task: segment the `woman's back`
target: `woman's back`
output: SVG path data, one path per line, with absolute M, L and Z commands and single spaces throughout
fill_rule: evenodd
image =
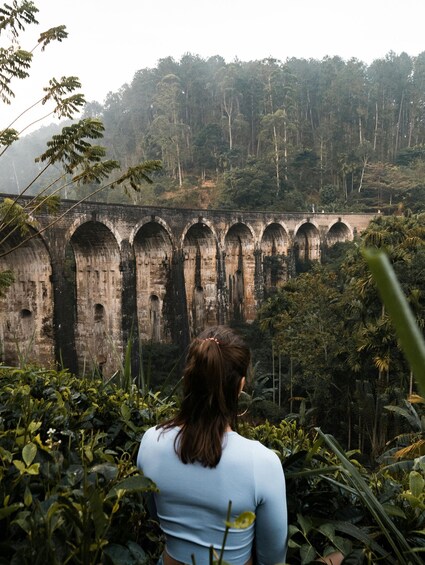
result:
M 259 443 L 245 439 L 236 433 L 237 426 L 238 398 L 244 386 L 251 360 L 249 348 L 232 329 L 222 326 L 216 326 L 206 330 L 190 344 L 183 376 L 183 397 L 178 411 L 175 416 L 163 424 L 147 431 L 142 440 L 138 457 L 138 465 L 146 476 L 155 482 L 160 491 L 154 495 L 161 527 L 166 535 L 165 556 L 169 555 L 177 562 L 192 563 L 191 555 L 195 556 L 197 565 L 208 565 L 210 545 L 220 552 L 223 541 L 227 514 L 230 500 L 232 504 L 231 522 L 242 512 L 251 511 L 256 514 L 255 524 L 245 530 L 230 529 L 225 546 L 225 561 L 237 565 L 245 565 L 250 562 L 255 544 L 258 565 L 273 565 L 284 562 L 286 548 L 287 526 L 285 483 L 281 464 L 276 454 Z
M 227 537 L 224 560 L 235 565 L 245 565 L 250 559 L 255 536 L 259 563 L 269 565 L 284 561 L 286 542 L 286 501 L 282 466 L 277 456 L 258 442 L 247 439 L 232 431 L 224 435 L 222 458 L 216 468 L 206 468 L 199 463 L 183 464 L 174 450 L 174 442 L 178 432 L 176 428 L 166 430 L 152 428 L 146 432 L 141 444 L 138 457 L 138 465 L 156 484 L 160 492 L 156 499 L 157 514 L 166 538 L 167 551 L 175 560 L 190 564 L 193 554 L 198 565 L 209 564 L 209 548 L 211 544 L 219 554 L 222 545 L 228 506 L 232 501 L 232 519 L 244 511 L 253 511 L 256 515 L 256 523 L 246 529 L 231 529 Z

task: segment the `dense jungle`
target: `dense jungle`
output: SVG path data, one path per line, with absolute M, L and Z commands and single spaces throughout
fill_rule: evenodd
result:
M 103 103 L 92 101 L 85 105 L 84 116 L 100 118 L 105 126 L 104 144 L 109 157 L 131 166 L 142 160 L 161 159 L 163 170 L 156 175 L 154 184 L 130 196 L 133 203 L 219 208 L 335 211 L 342 210 L 393 212 L 398 209 L 421 210 L 423 198 L 425 124 L 423 118 L 423 95 L 425 84 L 425 52 L 416 57 L 391 52 L 369 65 L 355 59 L 346 61 L 340 58 L 243 61 L 226 62 L 219 55 L 205 59 L 189 52 L 178 61 L 168 57 L 160 60 L 155 68 L 145 68 L 136 72 L 131 82 L 116 92 L 110 92 Z M 4 192 L 14 192 L 41 170 L 28 156 L 41 154 L 46 140 L 60 127 L 51 125 L 32 133 L 13 145 L 4 157 L 0 174 L 0 181 Z M 129 200 L 120 187 L 95 196 L 112 202 Z M 63 197 L 77 198 L 76 188 L 69 187 L 62 190 Z M 54 176 L 54 172 L 32 186 L 34 192 Z
M 323 251 L 320 262 L 305 262 L 298 275 L 267 294 L 254 323 L 236 325 L 253 350 L 254 360 L 240 408 L 239 432 L 275 450 L 281 459 L 287 482 L 289 521 L 288 564 L 309 564 L 335 551 L 343 552 L 345 564 L 421 565 L 425 550 L 425 348 L 423 337 L 425 318 L 424 107 L 425 55 L 390 54 L 368 66 L 354 59 L 232 61 L 227 63 L 219 56 L 204 60 L 193 54 L 160 60 L 156 68 L 138 70 L 131 83 L 108 95 L 103 104 L 83 100 L 76 77 L 52 81 L 42 100 L 55 100 L 56 115 L 71 121 L 83 108 L 83 119 L 50 125 L 21 138 L 11 126 L 0 131 L 0 184 L 2 192 L 35 196 L 26 202 L 5 197 L 0 204 L 0 258 L 37 235 L 33 220 L 42 207 L 54 204 L 54 197 L 180 206 L 249 209 L 382 212 L 361 236 Z M 131 373 L 131 342 L 108 382 L 98 374 L 73 375 L 64 366 L 37 367 L 23 353 L 16 368 L 0 364 L 0 565 L 150 565 L 156 563 L 164 543 L 157 523 L 149 516 L 145 496 L 156 486 L 138 471 L 134 460 L 145 429 L 171 416 L 180 402 L 180 371 L 183 352 L 172 346 L 142 343 L 139 373 Z M 13 48 L 26 26 L 35 24 L 37 10 L 31 1 L 0 6 L 0 30 L 13 38 L 11 48 L 0 48 L 0 95 L 5 104 L 12 95 L 11 78 L 26 79 L 33 53 Z M 378 288 L 366 250 L 383 251 L 390 263 Z M 40 35 L 42 47 L 66 37 L 63 25 Z M 13 271 L 0 272 L 0 294 L 13 281 Z M 403 292 L 386 300 L 385 290 L 398 283 Z M 119 160 L 127 170 L 117 173 Z M 219 556 L 210 563 L 225 564 Z

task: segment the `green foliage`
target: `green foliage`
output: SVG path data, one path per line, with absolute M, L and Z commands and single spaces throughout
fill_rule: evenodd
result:
M 13 143 L 18 140 L 19 136 L 18 132 L 14 129 L 10 128 L 7 128 L 0 132 L 0 146 L 3 146 L 7 147 L 11 145 Z
M 127 563 L 149 562 L 158 556 L 160 545 L 157 529 L 147 516 L 142 495 L 155 488 L 150 481 L 140 475 L 134 465 L 140 439 L 145 429 L 157 421 L 160 414 L 164 414 L 164 404 L 154 395 L 140 396 L 137 390 L 124 391 L 113 384 L 105 384 L 99 380 L 78 379 L 66 373 L 27 368 L 22 370 L 3 368 L 0 372 L 0 563 L 45 564 L 80 563 L 93 564 L 101 560 L 111 564 L 120 563 L 117 553 L 128 557 Z
M 117 157 L 133 161 L 140 158 L 163 159 L 165 174 L 181 188 L 186 184 L 192 189 L 206 182 L 215 188 L 224 187 L 224 192 L 213 198 L 212 206 L 252 208 L 281 206 L 286 211 L 311 209 L 313 205 L 329 210 L 345 208 L 353 210 L 393 210 L 401 204 L 417 207 L 424 207 L 415 190 L 423 184 L 419 170 L 423 164 L 424 126 L 420 118 L 421 114 L 424 53 L 414 57 L 391 53 L 368 66 L 360 61 L 326 57 L 322 61 L 297 59 L 225 62 L 220 56 L 206 59 L 187 53 L 178 62 L 169 56 L 152 69 L 142 69 L 136 73 L 132 82 L 108 96 L 103 107 L 92 107 L 95 116 L 101 113 L 110 132 L 106 143 Z M 197 192 L 195 205 L 202 205 L 201 195 Z M 253 171 L 253 160 L 261 165 Z M 231 184 L 234 180 L 235 198 L 234 202 Z
M 363 246 L 385 249 L 421 332 L 425 324 L 425 289 L 423 275 L 425 260 L 425 243 L 424 216 L 380 217 L 371 223 L 357 243 L 341 246 L 342 254 L 326 254 L 324 263 L 290 280 L 265 301 L 259 313 L 259 323 L 267 339 L 271 339 L 275 350 L 275 363 L 280 359 L 282 378 L 281 393 L 286 414 L 294 412 L 292 405 L 301 401 L 309 411 L 309 423 L 333 430 L 340 441 L 350 449 L 355 445 L 366 455 L 370 454 L 373 460 L 386 450 L 386 443 L 393 437 L 407 432 L 406 425 L 384 406 L 400 404 L 410 391 L 410 371 L 395 332 L 389 309 L 383 307 L 379 299 L 378 291 L 361 250 Z
M 28 71 L 30 67 L 32 58 L 32 54 L 26 51 L 19 49 L 15 50 L 12 48 L 6 49 L 2 47 L 0 49 L 0 98 L 3 103 L 10 104 L 11 100 L 14 94 L 9 85 L 13 77 L 21 79 L 27 78 L 30 75 Z
M 141 436 L 148 427 L 169 416 L 174 405 L 159 394 L 147 393 L 143 397 L 133 385 L 125 391 L 114 384 L 92 379 L 78 379 L 66 373 L 29 368 L 23 370 L 4 368 L 0 371 L 0 563 L 112 563 L 154 563 L 162 549 L 162 540 L 157 526 L 148 516 L 143 497 L 156 487 L 139 474 L 134 464 Z M 273 449 L 281 458 L 286 475 L 289 517 L 289 563 L 306 563 L 337 550 L 342 551 L 351 562 L 360 564 L 384 559 L 388 562 L 409 563 L 399 552 L 406 550 L 406 543 L 417 549 L 423 548 L 425 470 L 419 460 L 408 472 L 390 475 L 388 469 L 372 475 L 359 464 L 357 452 L 344 454 L 331 438 L 315 431 L 307 431 L 295 422 L 282 421 L 278 426 L 267 423 L 256 426 L 242 424 L 241 433 Z M 231 527 L 247 527 L 253 515 L 241 515 Z M 212 562 L 223 563 L 219 555 L 212 555 Z M 417 563 L 413 553 L 410 563 Z
M 404 294 L 386 255 L 381 252 L 373 252 L 373 250 L 366 250 L 365 254 L 370 268 L 378 285 L 384 303 L 390 314 L 399 339 L 419 386 L 423 396 L 425 396 L 425 377 L 424 373 L 425 361 L 425 342 Z
M 276 201 L 275 186 L 273 182 L 273 177 L 270 173 L 268 164 L 264 162 L 259 162 L 252 159 L 245 167 L 234 169 L 227 173 L 224 179 L 224 186 L 220 198 L 220 205 L 227 208 L 246 209 L 267 209 L 276 205 Z
M 14 199 L 6 199 L 1 203 L 0 218 L 0 252 L 4 257 L 40 233 L 35 221 L 37 214 L 48 208 L 50 212 L 58 209 L 58 195 L 72 186 L 78 189 L 83 185 L 88 186 L 88 192 L 77 193 L 78 204 L 108 188 L 121 187 L 126 195 L 131 191 L 140 192 L 140 183 L 152 183 L 150 175 L 162 168 L 158 159 L 139 163 L 121 172 L 118 161 L 106 158 L 105 148 L 92 142 L 104 136 L 104 125 L 99 119 L 87 117 L 65 126 L 47 142 L 47 148 L 34 162 L 43 164 L 43 168 L 36 170 L 32 179 L 27 182 Z M 14 94 L 10 86 L 12 79 L 28 79 L 34 51 L 38 46 L 42 52 L 52 42 L 64 40 L 67 36 L 65 26 L 61 25 L 42 32 L 33 50 L 27 51 L 17 47 L 25 37 L 26 26 L 39 24 L 34 15 L 39 11 L 32 2 L 14 0 L 12 4 L 4 4 L 0 9 L 0 31 L 9 33 L 10 47 L 0 47 L 0 98 L 3 103 L 9 103 Z M 7 126 L 0 130 L 0 158 L 7 152 L 31 123 L 19 132 L 11 126 L 22 116 L 39 105 L 53 104 L 53 108 L 46 116 L 53 114 L 60 118 L 74 119 L 85 104 L 85 97 L 78 91 L 81 86 L 79 79 L 74 76 L 51 79 L 45 88 L 43 96 Z M 31 189 L 47 171 L 56 170 L 53 178 L 44 179 L 35 196 L 24 201 L 19 197 L 29 194 Z M 10 281 L 8 275 L 0 275 L 0 288 L 5 288 Z M 44 230 L 60 220 L 63 214 L 57 216 Z M 44 118 L 39 118 L 34 123 Z
M 282 421 L 277 427 L 267 423 L 255 427 L 245 426 L 241 432 L 248 437 L 258 440 L 276 452 L 282 460 L 286 478 L 289 521 L 289 545 L 287 561 L 292 564 L 305 564 L 340 550 L 344 555 L 347 563 L 363 564 L 380 562 L 406 564 L 422 563 L 419 552 L 425 550 L 425 536 L 423 531 L 425 515 L 421 509 L 423 505 L 425 468 L 418 459 L 413 474 L 409 471 L 398 474 L 398 478 L 387 471 L 370 472 L 359 463 L 360 454 L 356 452 L 344 453 L 333 438 L 317 430 L 307 432 L 295 422 Z

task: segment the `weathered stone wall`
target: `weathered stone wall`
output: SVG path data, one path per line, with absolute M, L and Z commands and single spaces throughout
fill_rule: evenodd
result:
M 237 320 L 252 321 L 266 292 L 277 287 L 294 274 L 296 261 L 319 260 L 323 249 L 340 241 L 349 240 L 366 228 L 373 215 L 287 214 L 268 212 L 249 212 L 193 210 L 86 203 L 73 207 L 75 203 L 63 201 L 57 223 L 19 248 L 0 258 L 2 269 L 11 268 L 15 274 L 15 281 L 0 305 L 0 334 L 3 360 L 15 364 L 23 351 L 28 359 L 45 364 L 61 359 L 72 371 L 82 371 L 96 368 L 109 377 L 117 368 L 128 340 L 175 342 L 184 347 L 190 337 L 209 325 Z M 54 218 L 46 215 L 39 219 L 39 228 L 45 228 Z M 17 244 L 16 236 L 3 245 L 3 253 Z

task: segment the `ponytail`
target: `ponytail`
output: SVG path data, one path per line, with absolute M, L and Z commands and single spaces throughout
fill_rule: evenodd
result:
M 190 344 L 183 376 L 183 398 L 179 412 L 175 417 L 161 426 L 167 429 L 176 426 L 180 427 L 175 443 L 175 449 L 183 463 L 192 463 L 198 460 L 204 467 L 215 467 L 220 460 L 222 452 L 222 442 L 225 431 L 229 425 L 235 430 L 237 423 L 237 409 L 241 380 L 247 373 L 250 362 L 250 351 L 239 336 L 227 327 L 217 326 L 206 330 Z

